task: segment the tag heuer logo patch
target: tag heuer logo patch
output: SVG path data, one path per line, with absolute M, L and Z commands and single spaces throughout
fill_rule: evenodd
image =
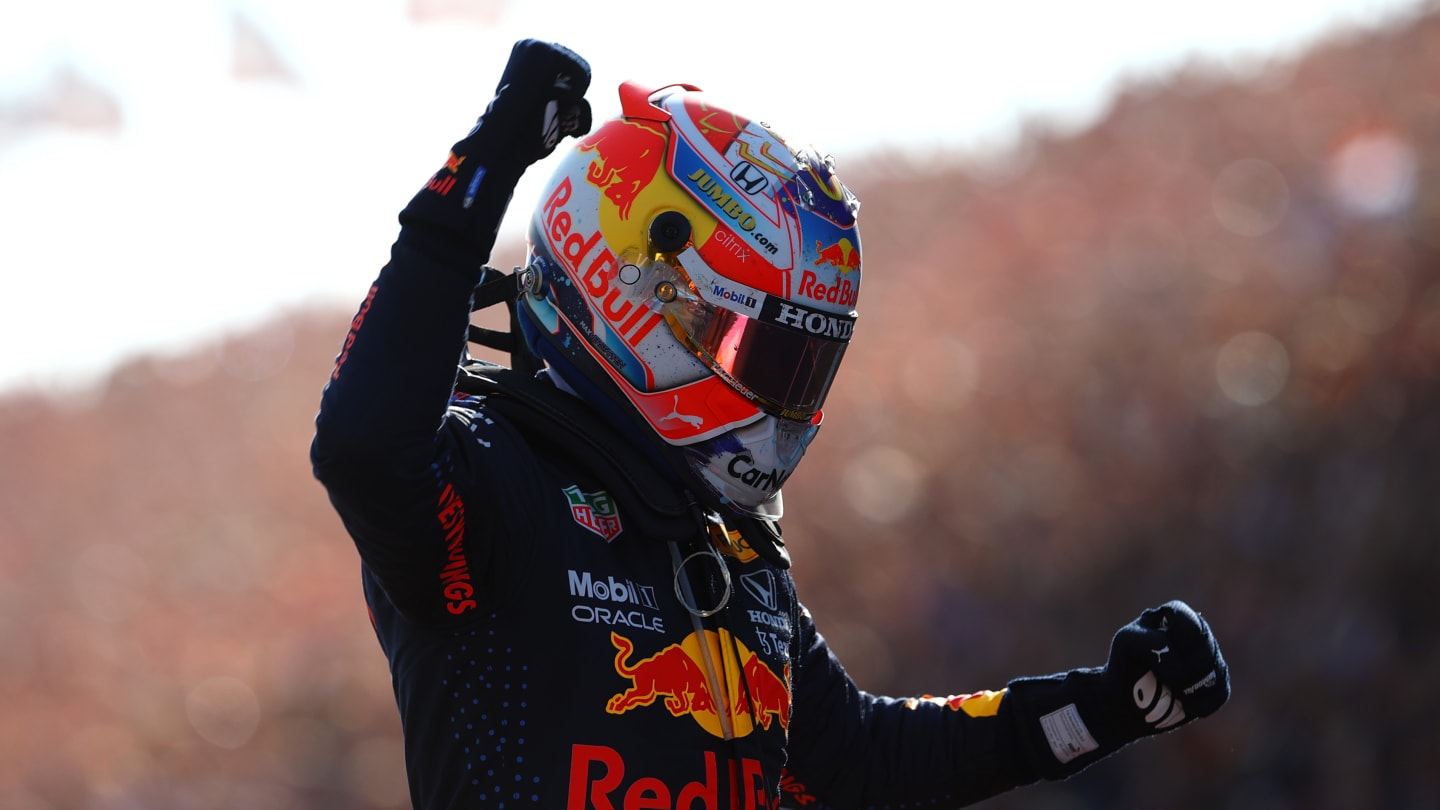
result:
M 573 518 L 575 522 L 602 537 L 606 542 L 610 542 L 618 536 L 622 528 L 617 509 L 612 497 L 604 491 L 584 493 L 576 486 L 571 486 L 562 490 L 569 501 Z

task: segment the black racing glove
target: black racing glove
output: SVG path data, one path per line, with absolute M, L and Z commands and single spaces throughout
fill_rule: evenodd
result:
M 592 76 L 589 65 L 581 56 L 558 44 L 529 39 L 516 42 L 492 100 L 467 136 L 454 144 L 446 160 L 400 214 L 401 240 L 429 253 L 441 252 L 460 260 L 472 260 L 477 267 L 487 260 L 515 185 L 529 166 L 552 153 L 564 136 L 579 136 L 589 131 L 592 122 L 590 105 L 584 98 Z
M 1137 739 L 1168 731 L 1216 711 L 1229 699 L 1230 687 L 1228 669 L 1208 623 L 1186 603 L 1177 600 L 1143 612 L 1137 619 L 1119 630 L 1112 639 L 1108 661 L 1103 668 L 1079 669 L 1051 677 L 1018 679 L 1009 685 L 1009 698 L 1026 728 L 1022 730 L 1040 776 L 1053 779 L 1068 776 Z

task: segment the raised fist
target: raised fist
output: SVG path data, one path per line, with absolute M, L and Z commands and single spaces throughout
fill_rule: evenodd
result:
M 478 269 L 492 249 L 500 223 L 519 179 L 529 166 L 553 152 L 562 138 L 588 133 L 592 122 L 590 105 L 584 97 L 591 80 L 590 66 L 583 58 L 561 45 L 530 39 L 515 43 L 493 98 L 468 134 L 452 146 L 444 161 L 400 214 L 403 243 L 435 256 L 445 256 Z
M 1051 779 L 1066 776 L 1138 739 L 1167 731 L 1217 711 L 1228 699 L 1230 691 L 1229 673 L 1214 636 L 1207 622 L 1183 601 L 1173 601 L 1146 611 L 1114 635 L 1105 667 L 1080 668 L 1049 676 L 1011 680 L 1006 698 L 1027 722 L 1036 755 L 1032 761 L 1038 774 Z
M 1214 712 L 1228 700 L 1230 689 L 1228 670 L 1215 638 L 1207 622 L 1187 604 L 1177 600 L 1145 611 L 1134 621 L 1119 630 L 1113 638 L 1104 674 L 1106 681 L 1129 692 L 1131 705 L 1127 717 L 1115 718 L 1138 737 L 1170 729 Z

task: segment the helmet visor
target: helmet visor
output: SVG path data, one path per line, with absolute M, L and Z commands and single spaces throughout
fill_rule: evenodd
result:
M 800 309 L 780 299 L 768 299 L 762 307 L 760 317 L 751 317 L 701 299 L 691 286 L 682 282 L 671 289 L 662 284 L 657 290 L 661 312 L 675 336 L 730 385 L 774 415 L 789 419 L 809 420 L 818 413 L 837 372 L 847 344 L 851 322 L 836 316 Z M 766 319 L 772 310 L 775 317 Z

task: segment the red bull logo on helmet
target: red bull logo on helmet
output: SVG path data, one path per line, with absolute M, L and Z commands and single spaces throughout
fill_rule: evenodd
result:
M 654 181 L 662 166 L 666 149 L 665 127 L 657 122 L 617 119 L 606 123 L 579 144 L 578 151 L 592 151 L 597 155 L 587 168 L 586 181 L 603 190 L 604 196 L 617 206 L 621 219 L 628 220 L 636 198 Z
M 847 237 L 843 236 L 829 245 L 819 240 L 814 240 L 815 251 L 811 268 L 803 270 L 797 290 L 797 295 L 815 302 L 833 305 L 836 309 L 853 309 L 858 302 L 859 280 L 858 270 L 861 264 L 860 249 Z
M 692 633 L 679 643 L 670 645 L 647 657 L 636 660 L 634 643 L 612 631 L 611 642 L 616 647 L 615 670 L 631 684 L 608 700 L 605 711 L 616 715 L 635 710 L 657 710 L 656 703 L 673 717 L 689 716 L 710 734 L 724 738 L 724 726 L 729 725 L 737 738 L 752 733 L 757 725 L 766 731 L 773 726 L 788 728 L 790 709 L 789 665 L 782 676 L 776 675 L 760 657 L 724 629 Z M 715 663 L 714 675 L 707 671 L 702 643 L 708 646 L 709 659 Z
M 798 288 L 798 294 L 815 301 L 828 303 L 843 307 L 854 307 L 858 301 L 858 287 L 849 279 L 842 279 L 827 284 L 813 271 L 807 270 L 802 273 L 801 282 Z
M 815 245 L 817 253 L 816 264 L 828 264 L 838 269 L 841 275 L 860 268 L 860 254 L 858 249 L 848 237 L 842 237 L 834 244 L 826 247 L 817 239 Z
M 549 240 L 557 257 L 570 268 L 572 275 L 585 292 L 597 302 L 597 308 L 608 326 L 628 345 L 635 346 L 664 319 L 640 305 L 624 294 L 617 280 L 619 264 L 614 254 L 602 240 L 602 234 L 595 230 L 585 230 L 579 225 L 577 216 L 569 207 L 575 189 L 568 177 L 557 185 L 546 199 L 541 210 L 543 229 L 540 237 Z

